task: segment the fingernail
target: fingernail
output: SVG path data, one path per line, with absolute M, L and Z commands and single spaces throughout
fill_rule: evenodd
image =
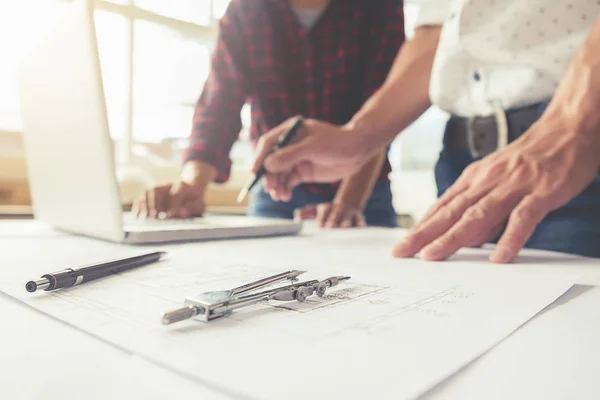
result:
M 494 263 L 507 263 L 511 261 L 513 257 L 513 253 L 508 247 L 502 246 L 497 246 L 493 252 L 490 257 L 490 261 Z

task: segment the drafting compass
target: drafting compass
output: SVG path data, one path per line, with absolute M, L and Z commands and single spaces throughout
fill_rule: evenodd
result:
M 312 280 L 290 284 L 256 293 L 244 294 L 286 279 L 294 281 L 304 271 L 290 271 L 252 282 L 234 289 L 214 292 L 208 292 L 186 298 L 184 302 L 185 307 L 163 313 L 160 321 L 166 325 L 196 317 L 200 320 L 206 322 L 228 315 L 234 310 L 255 304 L 272 300 L 279 301 L 293 301 L 304 302 L 306 298 L 315 294 L 321 297 L 325 294 L 328 288 L 335 286 L 340 282 L 351 278 L 346 276 L 334 276 L 321 281 L 317 280 Z

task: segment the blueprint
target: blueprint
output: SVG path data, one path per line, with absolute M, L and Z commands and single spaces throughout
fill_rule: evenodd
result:
M 37 241 L 35 252 L 27 251 L 27 240 L 12 240 L 1 261 L 19 265 L 0 279 L 0 290 L 21 301 L 70 325 L 203 385 L 209 385 L 234 399 L 294 400 L 315 396 L 327 398 L 362 399 L 374 396 L 379 399 L 408 399 L 417 398 L 496 345 L 569 289 L 578 277 L 537 271 L 534 264 L 546 262 L 540 257 L 528 263 L 500 266 L 487 263 L 488 249 L 465 250 L 447 263 L 428 263 L 416 259 L 398 260 L 390 257 L 390 248 L 397 238 L 393 230 L 366 229 L 362 230 L 309 231 L 300 236 L 145 247 L 130 247 L 66 235 Z M 237 310 L 227 317 L 207 323 L 190 320 L 167 326 L 160 324 L 160 313 L 181 306 L 185 297 L 207 291 L 229 289 L 241 284 L 291 269 L 304 270 L 301 280 L 322 279 L 336 275 L 346 275 L 352 278 L 329 290 L 323 298 L 311 297 L 305 302 L 269 302 Z M 24 290 L 24 283 L 45 273 L 74 265 L 165 249 L 170 255 L 165 261 L 61 291 L 30 294 Z

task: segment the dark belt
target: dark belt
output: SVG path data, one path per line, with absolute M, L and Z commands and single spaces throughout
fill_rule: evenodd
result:
M 539 103 L 531 106 L 505 111 L 500 111 L 492 116 L 475 117 L 467 118 L 455 116 L 451 116 L 446 126 L 444 137 L 444 149 L 449 150 L 458 149 L 470 151 L 473 158 L 483 157 L 495 151 L 518 138 L 539 118 L 546 103 Z

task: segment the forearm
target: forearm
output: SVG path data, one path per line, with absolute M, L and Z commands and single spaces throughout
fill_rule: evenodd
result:
M 386 146 L 395 138 L 397 134 L 407 127 L 430 107 L 429 88 L 430 76 L 442 26 L 424 26 L 417 29 L 414 38 L 408 41 L 402 46 L 384 83 L 370 98 L 348 123 L 345 128 L 356 134 L 359 139 L 361 147 L 370 152 Z
M 589 143 L 589 145 L 598 149 L 598 160 L 600 164 L 600 51 L 600 18 L 598 18 L 590 33 L 573 59 L 553 98 L 546 111 L 540 120 L 540 123 L 547 123 L 551 125 L 556 121 L 561 121 L 567 136 L 571 134 L 576 135 Z
M 338 202 L 362 210 L 365 206 L 371 194 L 373 187 L 380 175 L 383 164 L 387 156 L 387 151 L 381 151 L 374 156 L 355 174 L 343 180 L 338 189 L 334 202 Z
M 196 160 L 190 160 L 185 163 L 182 169 L 180 178 L 183 182 L 195 187 L 203 191 L 210 183 L 214 181 L 217 176 L 217 168 L 214 166 L 205 162 Z

